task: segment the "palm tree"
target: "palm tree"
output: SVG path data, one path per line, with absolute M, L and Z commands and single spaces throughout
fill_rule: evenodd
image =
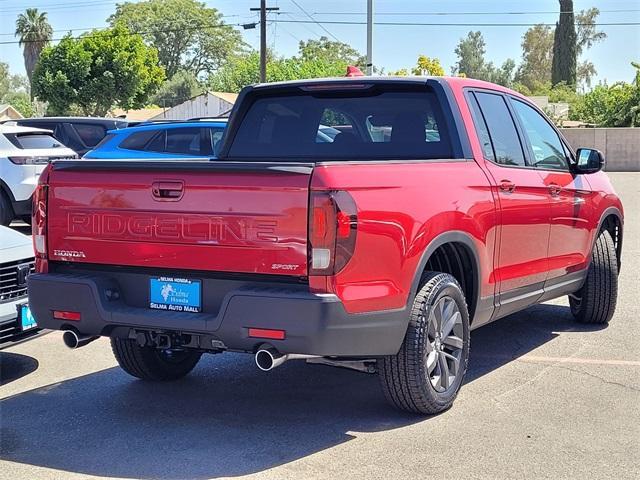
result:
M 41 13 L 35 8 L 28 8 L 24 13 L 19 15 L 16 22 L 16 27 L 15 36 L 19 38 L 19 45 L 24 48 L 23 53 L 26 71 L 30 85 L 31 83 L 34 70 L 42 51 L 52 39 L 53 31 L 51 26 L 48 21 L 46 12 Z

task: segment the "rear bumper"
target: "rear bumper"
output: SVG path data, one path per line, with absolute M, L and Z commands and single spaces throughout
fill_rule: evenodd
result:
M 219 340 L 229 349 L 252 352 L 262 343 L 270 343 L 283 353 L 294 353 L 327 356 L 377 356 L 396 354 L 406 333 L 408 316 L 404 310 L 377 312 L 366 314 L 348 314 L 339 299 L 333 295 L 316 295 L 304 290 L 284 287 L 242 288 L 231 290 L 225 294 L 216 313 L 191 313 L 160 311 L 126 304 L 127 292 L 121 290 L 117 280 L 110 277 L 53 273 L 49 274 L 31 274 L 28 279 L 30 307 L 40 327 L 56 330 L 72 328 L 83 334 L 126 337 L 131 335 L 132 329 L 203 335 L 208 340 Z M 286 332 L 285 340 L 270 340 L 248 337 L 248 328 L 278 329 Z M 81 312 L 81 321 L 74 322 L 53 319 L 53 310 Z

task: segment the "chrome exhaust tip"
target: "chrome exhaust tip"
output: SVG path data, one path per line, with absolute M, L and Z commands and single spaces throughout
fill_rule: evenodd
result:
M 269 371 L 285 362 L 288 358 L 286 356 L 281 354 L 274 348 L 270 348 L 266 349 L 262 349 L 258 350 L 255 356 L 255 360 L 256 364 L 260 370 L 265 371 Z
M 283 354 L 279 352 L 273 347 L 269 347 L 267 348 L 260 348 L 255 355 L 255 362 L 259 369 L 266 372 L 281 365 L 289 360 L 320 358 L 316 355 L 294 354 Z
M 63 341 L 66 346 L 71 349 L 75 349 L 86 345 L 100 337 L 96 336 L 91 336 L 83 335 L 79 334 L 72 330 L 66 330 L 63 334 Z

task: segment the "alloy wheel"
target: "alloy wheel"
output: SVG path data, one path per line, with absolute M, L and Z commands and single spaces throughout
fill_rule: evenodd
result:
M 427 327 L 426 363 L 427 373 L 431 384 L 435 391 L 439 393 L 445 392 L 454 385 L 460 372 L 464 333 L 461 313 L 455 300 L 448 296 L 442 296 L 429 312 Z

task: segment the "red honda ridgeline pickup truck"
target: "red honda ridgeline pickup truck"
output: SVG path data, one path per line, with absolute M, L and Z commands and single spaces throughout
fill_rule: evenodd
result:
M 30 305 L 40 327 L 65 331 L 64 342 L 73 349 L 101 336 L 109 336 L 116 359 L 127 373 L 146 380 L 172 380 L 190 373 L 203 353 L 238 352 L 253 353 L 260 369 L 268 370 L 291 358 L 325 357 L 314 361 L 377 371 L 389 402 L 402 409 L 431 415 L 452 405 L 467 369 L 471 329 L 541 302 L 568 294 L 573 315 L 580 322 L 607 323 L 615 310 L 623 224 L 622 206 L 602 168 L 604 159 L 597 150 L 580 149 L 576 153 L 537 107 L 517 93 L 484 82 L 453 78 L 362 78 L 313 80 L 246 87 L 237 101 L 216 161 L 62 161 L 53 163 L 42 176 L 36 195 L 33 226 L 38 272 L 29 277 Z

